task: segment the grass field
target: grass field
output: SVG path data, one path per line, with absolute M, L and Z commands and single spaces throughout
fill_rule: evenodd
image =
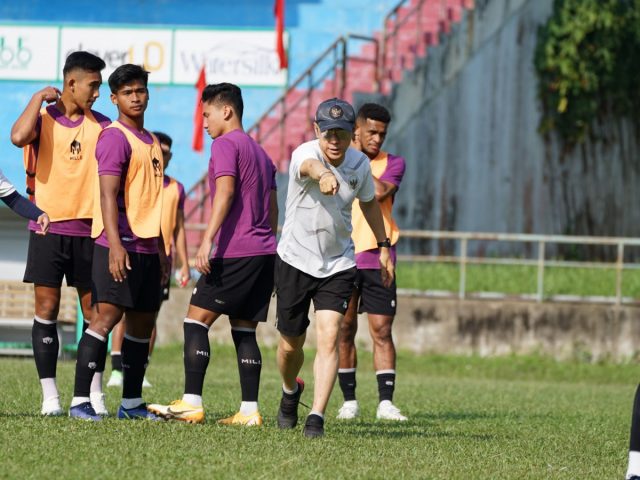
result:
M 611 268 L 602 269 L 555 267 L 545 268 L 543 295 L 547 297 L 557 295 L 600 296 L 616 296 L 616 271 Z M 512 295 L 527 294 L 535 294 L 537 290 L 537 268 L 532 266 L 488 265 L 467 265 L 466 292 L 498 292 Z M 459 288 L 459 265 L 441 263 L 399 262 L 397 268 L 397 283 L 399 288 L 423 290 L 436 290 L 457 292 Z M 640 298 L 640 270 L 623 270 L 622 283 L 622 296 Z
M 217 426 L 215 420 L 236 410 L 240 400 L 233 348 L 214 345 L 204 393 L 208 421 L 205 425 L 119 421 L 112 418 L 97 425 L 64 418 L 41 418 L 39 414 L 40 392 L 32 359 L 0 359 L 0 442 L 2 446 L 0 478 L 191 478 L 297 478 L 467 478 L 587 478 L 591 479 L 622 478 L 625 470 L 631 405 L 640 367 L 633 365 L 562 363 L 539 357 L 510 357 L 496 358 L 419 356 L 401 352 L 395 401 L 411 419 L 405 424 L 375 422 L 376 390 L 370 355 L 362 353 L 357 385 L 363 416 L 352 424 L 334 420 L 342 396 L 336 389 L 330 404 L 324 439 L 305 440 L 299 427 L 292 431 L 278 431 L 275 421 L 280 386 L 273 350 L 263 350 L 264 365 L 261 387 L 261 409 L 267 425 L 252 429 Z M 159 348 L 148 373 L 154 387 L 144 392 L 148 401 L 168 402 L 181 394 L 183 373 L 181 346 Z M 59 382 L 64 406 L 69 404 L 72 388 L 74 362 L 66 361 L 59 364 Z M 312 353 L 308 351 L 303 373 L 308 389 L 301 401 L 311 403 Z M 108 407 L 114 412 L 118 402 L 119 392 L 108 389 Z

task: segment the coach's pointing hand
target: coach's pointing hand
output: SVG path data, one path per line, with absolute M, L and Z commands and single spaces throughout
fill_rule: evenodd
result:
M 127 251 L 120 245 L 110 247 L 109 252 L 109 270 L 114 280 L 120 283 L 124 281 L 127 277 L 126 271 L 131 269 L 130 263 Z
M 321 174 L 319 180 L 319 184 L 320 192 L 325 195 L 336 195 L 339 189 L 339 184 L 333 172 L 329 170 L 327 170 Z

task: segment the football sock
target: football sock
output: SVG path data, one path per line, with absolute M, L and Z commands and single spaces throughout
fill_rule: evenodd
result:
M 242 401 L 241 404 L 239 411 L 242 415 L 250 415 L 258 411 L 258 403 L 256 402 L 250 402 Z
M 138 338 L 125 334 L 123 339 L 122 350 L 123 384 L 123 399 L 137 399 L 142 398 L 142 385 L 147 365 L 148 352 L 150 339 L 146 339 Z
M 94 374 L 97 370 L 100 360 L 106 358 L 107 339 L 99 334 L 88 328 L 83 334 L 78 345 L 74 391 L 74 398 L 79 397 L 88 398 L 90 393 L 90 388 Z
M 356 388 L 356 368 L 349 368 L 347 369 L 339 369 L 338 374 L 339 384 L 344 397 L 344 401 L 351 401 L 356 400 L 355 392 Z
M 232 336 L 236 350 L 242 397 L 242 402 L 257 402 L 258 397 L 262 358 L 261 353 L 256 340 L 256 330 L 247 328 L 232 328 Z
M 182 400 L 187 403 L 193 406 L 197 407 L 201 407 L 203 406 L 202 397 L 201 395 L 189 394 L 183 394 L 183 396 Z
M 143 404 L 144 402 L 142 398 L 143 397 L 129 398 L 125 398 L 123 397 L 121 401 L 121 406 L 125 409 L 131 409 L 139 406 Z
M 210 357 L 210 349 L 208 333 L 210 328 L 204 323 L 189 318 L 185 318 L 183 326 L 184 332 L 184 346 L 185 394 L 192 394 L 202 396 L 203 384 Z
M 43 319 L 36 316 L 33 323 L 32 330 L 32 342 L 34 357 L 38 374 L 40 379 L 56 377 L 57 361 L 59 346 L 59 341 L 57 331 L 57 322 Z
M 381 402 L 385 400 L 392 401 L 395 387 L 395 376 L 396 378 L 395 370 L 381 370 L 376 372 L 377 384 L 378 382 L 379 401 Z
M 112 370 L 115 370 L 122 371 L 122 358 L 121 351 L 112 351 L 111 354 L 111 362 Z
M 311 411 L 308 416 L 315 415 L 323 419 L 324 419 L 324 414 L 319 412 L 315 410 L 311 410 Z
M 640 451 L 629 451 L 628 467 L 627 472 L 625 478 L 628 479 L 633 476 L 637 476 L 640 475 Z
M 294 390 L 290 390 L 286 388 L 284 384 L 283 385 L 282 387 L 284 394 L 291 396 L 293 395 L 299 390 L 299 386 L 297 382 L 296 381 L 296 386 Z
M 44 378 L 40 379 L 43 395 L 43 400 L 58 396 L 58 392 L 55 378 Z

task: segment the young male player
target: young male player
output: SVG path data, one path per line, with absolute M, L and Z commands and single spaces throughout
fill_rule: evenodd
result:
M 339 346 L 339 361 L 338 380 L 345 400 L 338 414 L 338 419 L 351 419 L 358 416 L 359 408 L 355 394 L 357 361 L 355 339 L 357 328 L 357 313 L 367 313 L 370 331 L 373 342 L 373 358 L 378 386 L 379 404 L 377 411 L 377 419 L 404 421 L 408 420 L 392 402 L 395 385 L 395 372 L 396 354 L 391 331 L 396 309 L 396 287 L 395 280 L 388 289 L 380 281 L 379 251 L 374 233 L 365 221 L 357 199 L 352 210 L 353 239 L 355 247 L 357 269 L 356 284 L 342 325 Z M 387 109 L 378 104 L 367 103 L 360 108 L 357 115 L 353 147 L 365 153 L 369 160 L 375 187 L 375 197 L 381 208 L 386 232 L 391 241 L 391 262 L 396 263 L 395 245 L 399 236 L 399 230 L 392 216 L 393 199 L 403 177 L 405 169 L 404 159 L 381 150 L 391 118 Z
M 210 357 L 209 328 L 222 314 L 229 316 L 232 335 L 236 350 L 242 397 L 239 411 L 231 417 L 221 419 L 219 423 L 231 425 L 260 426 L 263 420 L 258 408 L 258 395 L 262 358 L 256 339 L 257 323 L 266 321 L 270 299 L 273 289 L 273 272 L 276 248 L 277 202 L 274 165 L 262 148 L 242 130 L 243 101 L 240 88 L 233 84 L 222 83 L 207 86 L 202 94 L 204 125 L 213 141 L 209 166 L 209 182 L 212 199 L 211 217 L 196 257 L 196 267 L 202 274 L 194 290 L 184 323 L 184 351 L 185 385 L 183 398 L 168 405 L 149 405 L 149 410 L 168 419 L 203 424 L 205 416 L 202 400 L 203 383 Z
M 279 428 L 293 428 L 297 423 L 297 409 L 303 385 L 296 377 L 304 360 L 303 347 L 309 322 L 308 315 L 311 299 L 314 303 L 317 338 L 317 352 L 314 364 L 314 398 L 311 412 L 307 418 L 303 432 L 305 436 L 313 438 L 324 435 L 324 413 L 336 378 L 338 367 L 338 337 L 341 323 L 352 293 L 356 272 L 353 243 L 351 239 L 351 211 L 354 200 L 359 199 L 363 215 L 373 231 L 380 251 L 379 260 L 382 283 L 388 287 L 394 278 L 394 268 L 389 256 L 390 240 L 386 238 L 383 219 L 377 202 L 368 157 L 350 146 L 355 117 L 352 105 L 342 100 L 335 98 L 323 102 L 317 107 L 314 128 L 317 139 L 303 144 L 293 152 L 289 172 L 289 183 L 285 219 L 276 262 L 277 324 L 281 337 L 278 348 L 278 364 L 283 381 L 283 393 L 277 419 Z
M 163 179 L 163 195 L 161 229 L 164 242 L 165 252 L 169 260 L 169 264 L 172 265 L 172 239 L 181 265 L 178 275 L 180 287 L 184 287 L 190 281 L 190 272 L 187 254 L 186 236 L 184 226 L 184 213 L 185 191 L 182 184 L 165 173 Z M 126 320 L 126 314 L 123 319 L 113 330 L 111 342 L 111 353 L 112 371 L 107 386 L 112 387 L 122 387 L 122 361 L 121 348 L 125 330 Z M 163 158 L 163 173 L 168 168 L 172 155 L 172 140 L 170 136 L 158 131 L 152 133 L 158 138 Z M 160 286 L 162 293 L 162 301 L 169 299 L 170 275 L 165 284 Z M 153 351 L 156 335 L 156 328 L 154 328 L 149 345 L 149 361 Z M 143 387 L 152 387 L 145 375 L 143 382 Z
M 118 120 L 103 130 L 97 143 L 96 156 L 98 164 L 99 186 L 96 190 L 95 208 L 92 235 L 96 239 L 92 269 L 92 290 L 93 313 L 90 324 L 82 336 L 78 348 L 74 393 L 69 412 L 70 417 L 96 421 L 100 420 L 89 401 L 88 395 L 93 371 L 104 367 L 108 335 L 126 310 L 128 321 L 122 348 L 124 374 L 122 402 L 116 415 L 121 419 L 134 419 L 139 418 L 157 420 L 156 416 L 148 412 L 142 397 L 142 384 L 147 363 L 150 338 L 160 304 L 160 277 L 169 274 L 160 231 L 163 174 L 161 160 L 162 154 L 158 140 L 144 128 L 144 114 L 148 104 L 149 96 L 147 87 L 148 73 L 141 66 L 126 64 L 117 68 L 109 77 L 111 99 L 118 109 Z
M 61 415 L 63 411 L 60 405 L 56 381 L 57 360 L 59 343 L 56 326 L 60 303 L 62 278 L 66 276 L 66 284 L 77 289 L 86 325 L 90 319 L 91 264 L 93 252 L 93 241 L 90 234 L 93 211 L 93 192 L 96 174 L 95 163 L 95 147 L 98 136 L 104 127 L 111 122 L 108 118 L 90 109 L 99 95 L 99 89 L 102 82 L 101 71 L 105 66 L 104 61 L 91 53 L 79 51 L 68 55 L 63 70 L 63 91 L 50 86 L 35 93 L 11 129 L 11 139 L 14 145 L 24 148 L 24 153 L 28 190 L 38 207 L 47 212 L 51 220 L 50 232 L 47 236 L 35 235 L 39 228 L 34 222 L 29 222 L 30 236 L 24 282 L 34 283 L 35 311 L 32 338 L 34 357 L 43 393 L 41 413 L 45 415 Z M 91 400 L 100 414 L 107 414 L 102 393 L 102 371 L 97 369 L 91 389 Z M 52 104 L 41 109 L 43 102 Z

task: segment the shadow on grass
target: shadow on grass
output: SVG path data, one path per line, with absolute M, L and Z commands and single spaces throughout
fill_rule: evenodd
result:
M 495 412 L 472 412 L 451 411 L 447 412 L 429 413 L 423 412 L 411 415 L 411 418 L 416 420 L 431 421 L 441 420 L 448 421 L 461 421 L 490 419 L 508 418 L 514 416 L 510 413 L 505 413 L 503 414 Z

